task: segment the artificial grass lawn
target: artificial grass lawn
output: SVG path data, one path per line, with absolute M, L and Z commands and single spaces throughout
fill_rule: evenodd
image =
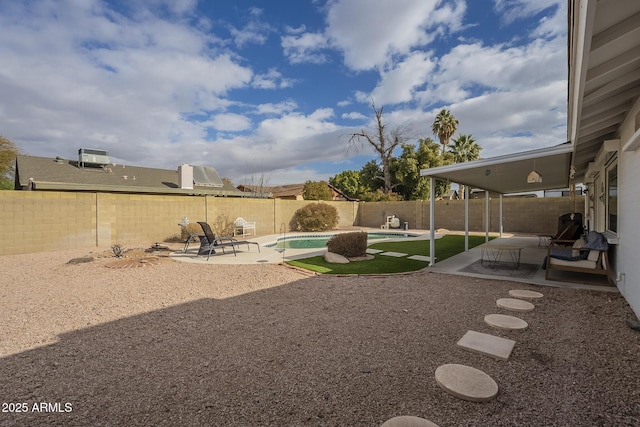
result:
M 351 262 L 347 264 L 335 264 L 327 263 L 322 256 L 318 256 L 299 260 L 288 261 L 288 264 L 323 274 L 375 274 L 396 273 L 414 271 L 427 267 L 429 262 L 412 260 L 407 257 L 397 258 L 375 254 L 373 260 Z M 368 248 L 380 250 L 405 253 L 409 256 L 414 255 L 429 256 L 429 240 L 408 240 L 396 242 L 384 242 L 372 244 Z M 436 262 L 441 261 L 464 251 L 464 235 L 447 235 L 435 241 Z M 485 242 L 485 236 L 469 236 L 469 247 L 472 248 Z M 489 237 L 490 241 L 496 237 Z

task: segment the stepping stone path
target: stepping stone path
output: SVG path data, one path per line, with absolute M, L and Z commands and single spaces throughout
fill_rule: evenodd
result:
M 489 375 L 477 369 L 468 366 L 456 364 L 447 364 L 437 368 L 435 372 L 436 383 L 447 392 L 461 399 L 476 402 L 486 402 L 492 400 L 498 394 L 498 385 Z M 458 346 L 467 350 L 492 357 L 504 360 L 508 359 L 515 345 L 515 341 L 488 334 L 473 331 L 469 331 L 457 342 Z M 543 297 L 542 293 L 526 290 L 510 290 L 509 295 L 513 298 L 501 298 L 496 301 L 497 306 L 508 310 L 524 312 L 533 310 L 536 306 L 522 299 L 538 299 Z M 527 322 L 516 317 L 499 314 L 488 314 L 484 319 L 488 325 L 498 328 L 510 330 L 524 329 L 528 327 Z M 414 424 L 396 424 L 400 426 L 413 426 Z M 388 427 L 397 425 L 384 423 L 383 426 Z
M 538 299 L 543 297 L 543 294 L 538 292 L 526 290 L 509 290 L 509 295 L 514 298 L 527 299 Z
M 498 392 L 498 385 L 489 375 L 477 369 L 468 366 L 457 364 L 449 364 L 440 366 L 436 369 L 435 374 L 436 381 L 440 387 L 449 393 L 461 399 L 474 402 L 487 402 L 495 398 Z
M 512 340 L 474 331 L 469 331 L 458 341 L 457 345 L 464 349 L 498 359 L 504 360 L 508 360 L 511 353 L 516 342 Z
M 425 419 L 413 416 L 400 416 L 389 419 L 380 426 L 382 427 L 439 427 L 432 422 Z
M 379 255 L 381 255 L 393 257 L 399 257 L 397 258 L 403 257 L 408 255 L 405 253 L 395 252 L 389 251 L 391 252 L 384 252 Z
M 501 329 L 514 330 L 520 330 L 528 328 L 528 323 L 521 319 L 511 316 L 500 314 L 491 314 L 484 317 L 484 321 L 489 325 L 493 327 Z
M 498 307 L 506 309 L 506 310 L 524 312 L 531 311 L 536 307 L 529 302 L 518 299 L 510 298 L 501 298 L 496 301 Z
M 428 262 L 430 261 L 430 257 L 426 256 L 418 255 L 413 255 L 406 258 L 420 261 Z

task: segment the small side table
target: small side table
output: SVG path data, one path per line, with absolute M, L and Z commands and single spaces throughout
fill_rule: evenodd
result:
M 503 253 L 508 252 L 515 268 L 518 269 L 520 265 L 522 247 L 510 245 L 502 245 L 486 243 L 481 246 L 481 265 L 485 262 L 485 257 L 493 269 L 496 265 L 500 261 Z

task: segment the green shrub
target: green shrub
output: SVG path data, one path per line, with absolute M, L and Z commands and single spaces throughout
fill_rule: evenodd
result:
M 328 251 L 347 257 L 361 257 L 366 255 L 367 243 L 367 232 L 350 232 L 348 233 L 343 233 L 333 236 L 327 243 Z
M 338 223 L 338 213 L 336 208 L 330 205 L 323 203 L 311 203 L 297 210 L 294 215 L 294 226 L 297 231 L 325 231 L 335 229 Z

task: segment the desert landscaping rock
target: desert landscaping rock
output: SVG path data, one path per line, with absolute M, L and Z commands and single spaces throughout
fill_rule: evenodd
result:
M 91 262 L 94 260 L 93 257 L 80 257 L 78 258 L 74 258 L 68 261 L 67 264 L 75 265 L 84 263 Z
M 543 297 L 543 294 L 535 291 L 516 289 L 518 290 L 511 290 L 509 291 L 509 295 L 514 298 L 525 299 L 539 299 Z
M 529 302 L 517 299 L 511 298 L 501 298 L 496 301 L 497 306 L 504 309 L 512 311 L 525 312 L 534 310 L 535 306 Z
M 520 330 L 528 328 L 528 323 L 525 321 L 516 317 L 507 315 L 499 314 L 489 314 L 484 317 L 484 321 L 489 325 L 500 329 L 513 330 Z
M 438 427 L 438 425 L 434 423 L 423 418 L 418 417 L 414 416 L 398 416 L 388 420 L 381 425 L 381 427 Z
M 493 426 L 638 426 L 638 382 L 632 374 L 640 371 L 640 333 L 628 327 L 624 321 L 637 318 L 621 294 L 553 287 L 545 288 L 544 306 L 522 316 L 532 327 L 526 333 L 504 332 L 518 342 L 507 363 L 456 348 L 455 344 L 470 326 L 490 328 L 482 320 L 495 300 L 521 285 L 513 282 L 428 272 L 373 277 L 314 275 L 276 264 L 235 265 L 184 263 L 168 259 L 152 268 L 110 269 L 104 265 L 116 260 L 107 248 L 82 248 L 51 252 L 0 256 L 0 373 L 0 394 L 5 402 L 72 402 L 72 413 L 0 413 L 0 425 L 37 427 L 110 425 L 117 426 L 377 426 L 398 415 L 420 416 L 443 427 Z M 432 375 L 445 362 L 475 367 L 493 377 L 501 387 L 497 398 L 487 403 L 473 403 L 451 396 L 438 386 Z M 94 262 L 67 266 L 71 258 L 94 256 Z M 183 244 L 172 244 L 172 250 L 181 251 Z
M 342 264 L 346 264 L 350 262 L 347 258 L 341 255 L 331 252 L 327 251 L 324 255 L 324 257 L 325 261 L 329 263 Z
M 487 402 L 495 398 L 498 393 L 498 385 L 491 377 L 482 371 L 472 367 L 458 364 L 447 364 L 436 368 L 435 377 L 439 386 L 449 393 L 461 399 L 474 402 Z

